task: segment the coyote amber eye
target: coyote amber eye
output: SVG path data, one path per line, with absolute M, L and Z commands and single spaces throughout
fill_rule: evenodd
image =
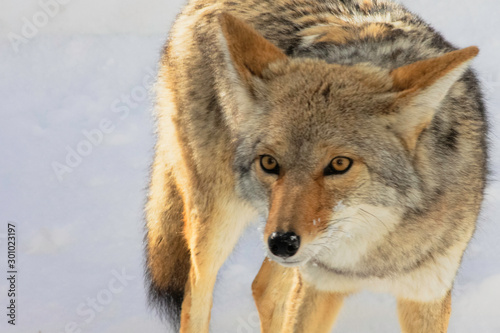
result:
M 325 170 L 325 175 L 329 175 L 340 174 L 346 173 L 350 168 L 352 165 L 352 161 L 350 158 L 344 157 L 336 157 L 331 161 L 329 165 Z
M 260 164 L 263 170 L 268 173 L 278 174 L 279 172 L 279 166 L 275 158 L 269 155 L 262 155 L 260 159 Z

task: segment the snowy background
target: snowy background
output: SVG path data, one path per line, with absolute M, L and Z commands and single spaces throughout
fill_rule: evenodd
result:
M 142 246 L 143 228 L 142 214 L 154 141 L 149 92 L 161 49 L 170 26 L 184 1 L 178 0 L 84 0 L 0 0 L 0 309 L 0 332 L 58 333 L 69 332 L 165 332 L 165 326 L 147 310 L 144 291 Z M 491 122 L 491 179 L 478 229 L 465 257 L 455 285 L 450 332 L 500 332 L 500 185 L 498 181 L 500 168 L 500 69 L 498 65 L 500 20 L 500 2 L 495 0 L 406 0 L 405 4 L 432 24 L 457 46 L 479 45 L 481 52 L 474 64 L 484 85 Z M 264 254 L 256 230 L 251 229 L 245 234 L 233 255 L 223 268 L 216 289 L 212 324 L 213 332 L 259 332 L 257 314 L 251 298 L 250 285 L 260 266 Z M 336 331 L 349 333 L 398 332 L 395 302 L 389 295 L 362 293 L 350 298 L 341 312 Z M 17 326 L 7 325 L 6 237 L 8 221 L 16 225 L 18 240 L 18 271 Z

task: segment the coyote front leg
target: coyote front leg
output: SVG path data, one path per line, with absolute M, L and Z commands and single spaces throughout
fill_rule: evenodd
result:
M 286 333 L 298 333 L 313 332 L 318 333 L 329 332 L 343 303 L 344 295 L 319 291 L 313 287 L 306 284 L 297 268 L 286 268 L 272 261 L 265 259 L 259 272 L 252 285 L 253 294 L 260 316 L 262 333 L 273 333 L 277 332 Z
M 446 333 L 447 331 L 451 310 L 451 292 L 447 292 L 449 293 L 441 300 L 426 303 L 400 299 L 398 301 L 398 309 L 399 319 L 402 330 L 403 333 Z
M 301 289 L 298 283 L 298 271 L 294 268 L 287 268 L 267 258 L 266 258 L 252 284 L 252 290 L 254 299 L 258 310 L 261 323 L 261 333 L 272 333 L 287 332 L 287 313 L 292 305 L 290 303 L 291 297 L 301 293 Z
M 293 332 L 298 333 L 314 332 L 317 333 L 326 333 L 331 332 L 331 330 L 343 304 L 343 301 L 346 295 L 340 293 L 320 291 L 304 283 L 304 292 L 297 313 L 292 315 L 296 318 Z
M 248 222 L 254 217 L 254 212 L 241 203 L 233 200 L 219 200 L 209 209 L 200 209 L 199 207 L 186 210 L 185 221 L 185 233 L 191 255 L 191 266 L 185 292 L 181 315 L 181 333 L 208 333 L 212 303 L 213 289 L 215 284 L 218 271 L 234 247 Z

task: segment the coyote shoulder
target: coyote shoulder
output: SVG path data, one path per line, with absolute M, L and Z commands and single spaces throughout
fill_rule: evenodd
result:
M 266 222 L 262 232 L 269 253 L 251 287 L 260 316 L 262 332 L 329 332 L 345 297 L 362 289 L 391 293 L 397 298 L 400 324 L 403 332 L 446 332 L 451 308 L 451 289 L 465 249 L 473 233 L 483 197 L 486 167 L 485 112 L 477 79 L 468 66 L 478 53 L 476 46 L 458 50 L 422 20 L 397 3 L 372 0 L 190 0 L 175 22 L 162 58 L 157 85 L 157 141 L 146 213 L 147 220 L 146 253 L 150 298 L 182 333 L 208 333 L 213 290 L 217 273 L 247 225 L 261 216 Z

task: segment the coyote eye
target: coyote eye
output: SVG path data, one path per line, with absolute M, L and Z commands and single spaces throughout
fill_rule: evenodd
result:
M 260 164 L 263 170 L 267 173 L 275 174 L 279 174 L 279 166 L 275 158 L 269 155 L 262 155 L 260 158 Z
M 326 176 L 331 175 L 343 174 L 347 172 L 350 168 L 352 166 L 353 162 L 350 158 L 344 157 L 336 157 L 331 161 L 329 165 L 325 168 L 324 173 Z

